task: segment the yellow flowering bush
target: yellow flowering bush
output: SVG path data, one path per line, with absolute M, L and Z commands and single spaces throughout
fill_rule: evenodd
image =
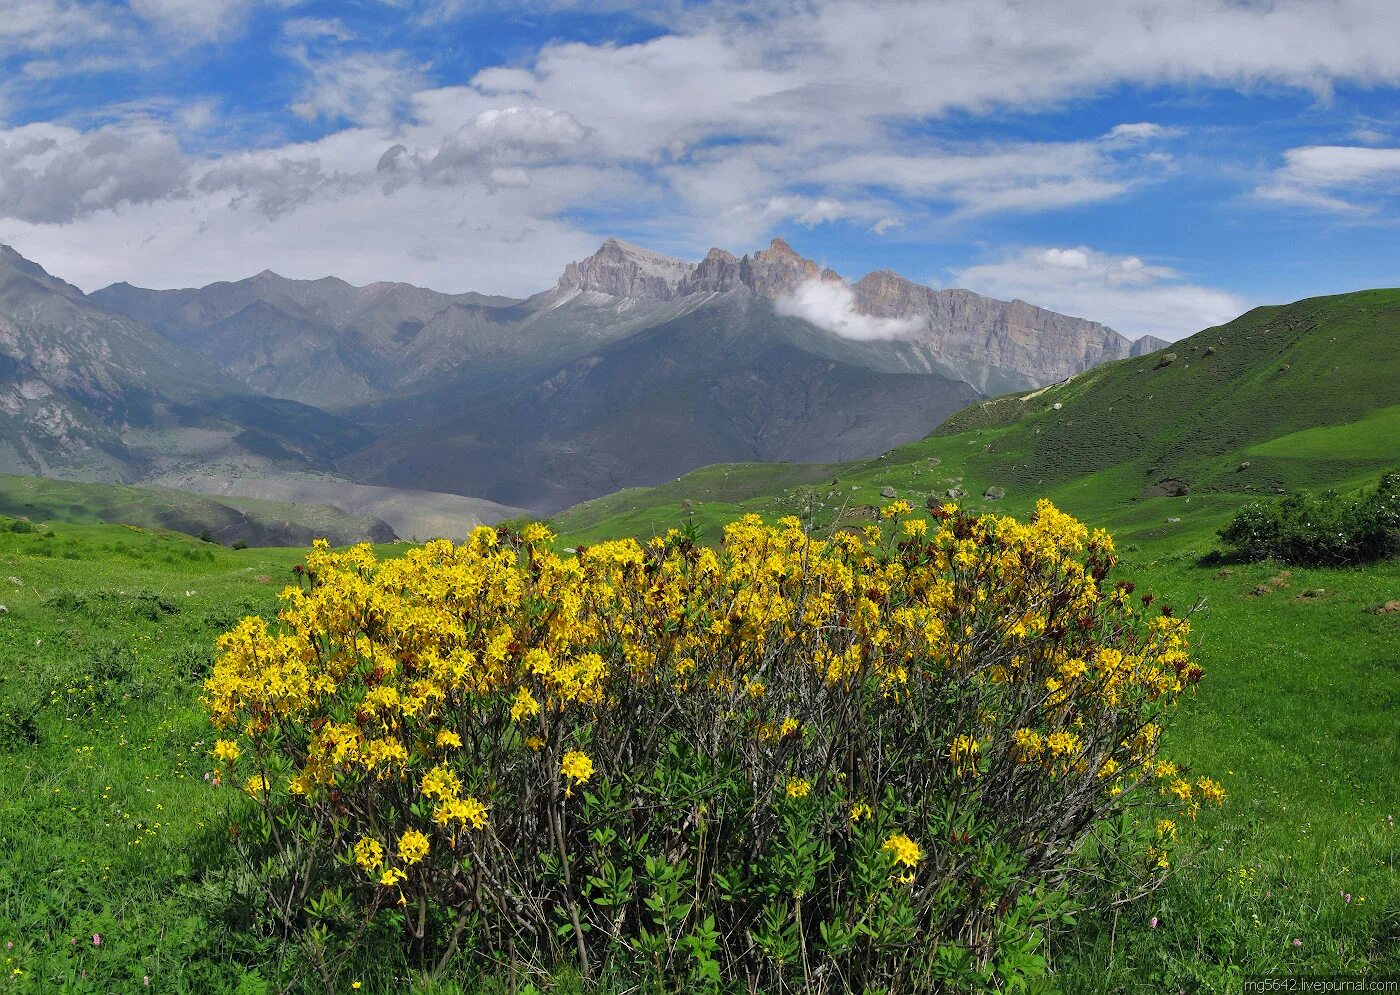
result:
M 465 544 L 437 541 L 381 561 L 367 545 L 339 552 L 317 543 L 274 624 L 251 617 L 223 636 L 206 694 L 224 780 L 249 783 L 259 832 L 242 834 L 242 845 L 282 854 L 274 890 L 290 928 L 324 929 L 333 895 L 360 910 L 335 922 L 388 921 L 428 970 L 439 970 L 461 951 L 533 971 L 571 962 L 588 977 L 641 972 L 740 990 L 917 990 L 1035 969 L 1041 928 L 1084 895 L 1080 876 L 1099 878 L 1108 856 L 1153 871 L 1168 834 L 1151 832 L 1158 819 L 1224 796 L 1208 778 L 1194 784 L 1157 753 L 1162 721 L 1182 692 L 1202 677 L 1186 651 L 1189 623 L 1107 579 L 1115 563 L 1112 542 L 1042 501 L 1031 520 L 889 505 L 883 523 L 815 539 L 792 517 L 770 525 L 751 515 L 726 527 L 720 548 L 704 548 L 683 532 L 556 553 L 548 528 L 477 529 Z M 1090 835 L 1147 804 L 1142 853 L 1123 834 Z

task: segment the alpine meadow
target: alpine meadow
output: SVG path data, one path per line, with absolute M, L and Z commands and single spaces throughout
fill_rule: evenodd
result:
M 306 995 L 1078 995 L 1400 991 L 1400 8 L 1387 0 L 802 0 L 576 4 L 567 0 L 13 0 L 0 23 L 0 993 Z

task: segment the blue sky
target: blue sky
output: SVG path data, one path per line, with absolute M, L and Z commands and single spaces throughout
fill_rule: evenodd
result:
M 239 278 L 268 267 L 289 276 L 409 281 L 441 289 L 527 294 L 551 286 L 564 265 L 612 234 L 679 257 L 698 258 L 713 244 L 742 254 L 778 236 L 852 279 L 882 267 L 937 286 L 961 286 L 1107 322 L 1127 334 L 1184 335 L 1257 304 L 1400 282 L 1400 4 L 1390 0 L 971 0 L 648 4 L 381 0 L 8 0 L 0 32 L 0 239 L 88 290 L 119 280 L 163 288 Z

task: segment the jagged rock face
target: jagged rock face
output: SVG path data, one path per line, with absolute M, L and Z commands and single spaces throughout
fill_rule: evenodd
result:
M 1161 340 L 1147 339 L 1135 344 L 1098 322 L 1062 315 L 1019 301 L 1004 302 L 961 289 L 935 290 L 908 280 L 889 270 L 878 270 L 852 285 L 858 310 L 868 315 L 897 319 L 917 318 L 926 322 L 926 331 L 916 337 L 937 359 L 979 389 L 991 393 L 1050 384 L 1103 362 L 1143 354 L 1161 347 Z M 697 266 L 609 239 L 593 257 L 568 266 L 554 293 L 586 290 L 621 298 L 665 302 L 703 294 L 746 294 L 776 302 L 810 281 L 842 283 L 842 276 L 798 254 L 786 241 L 775 237 L 768 248 L 740 257 L 714 247 Z
M 677 294 L 677 286 L 696 268 L 691 264 L 610 238 L 594 255 L 578 262 L 569 262 L 559 282 L 560 289 L 575 289 L 606 294 L 610 296 L 651 300 L 672 300 Z
M 914 283 L 884 269 L 870 274 L 853 286 L 859 308 L 869 314 L 886 317 L 921 316 L 927 318 L 929 340 L 940 359 L 966 375 L 974 365 L 1014 371 L 1041 385 L 1056 382 L 1099 363 L 1128 357 L 1133 346 L 1127 339 L 1101 323 L 1059 314 L 1019 301 L 1004 302 L 961 289 L 937 290 Z M 986 389 L 975 377 L 969 381 Z

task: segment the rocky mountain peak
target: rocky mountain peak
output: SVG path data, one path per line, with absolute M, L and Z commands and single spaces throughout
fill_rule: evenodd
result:
M 583 260 L 569 263 L 558 283 L 560 289 L 590 291 L 614 296 L 656 300 L 669 300 L 677 296 L 677 287 L 695 269 L 694 265 L 614 238 L 608 238 L 594 254 Z
M 8 244 L 0 244 L 0 289 L 27 283 L 39 289 L 58 294 L 66 298 L 73 299 L 84 297 L 81 290 L 57 277 L 51 275 L 40 265 L 28 259 Z

